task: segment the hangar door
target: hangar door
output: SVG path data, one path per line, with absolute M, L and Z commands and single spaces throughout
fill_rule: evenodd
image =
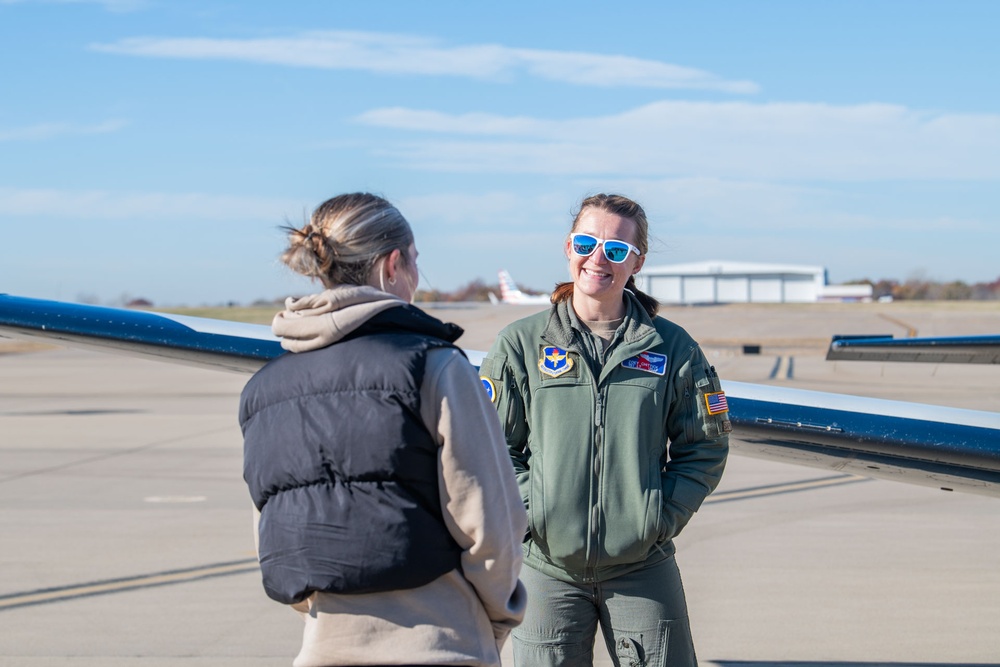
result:
M 750 280 L 750 300 L 753 302 L 783 302 L 783 297 L 782 280 L 780 276 L 752 276 Z
M 717 300 L 720 303 L 744 303 L 750 301 L 749 277 L 741 275 L 739 276 L 717 276 Z

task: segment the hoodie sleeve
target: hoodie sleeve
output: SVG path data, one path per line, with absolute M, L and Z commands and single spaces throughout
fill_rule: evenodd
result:
M 498 647 L 502 645 L 511 629 L 520 623 L 525 611 L 526 593 L 518 578 L 522 562 L 521 540 L 526 530 L 527 520 L 497 417 L 473 368 L 459 352 L 449 349 L 430 351 L 421 393 L 422 419 L 440 444 L 439 484 L 444 520 L 453 537 L 463 550 L 461 558 L 463 575 L 475 590 L 492 625 Z
M 490 389 L 489 396 L 495 410 L 499 416 L 509 455 L 520 490 L 521 498 L 525 508 L 529 508 L 530 468 L 531 453 L 527 446 L 529 431 L 525 414 L 524 400 L 518 388 L 514 370 L 515 364 L 523 366 L 523 357 L 501 331 L 480 368 L 481 380 L 489 383 Z

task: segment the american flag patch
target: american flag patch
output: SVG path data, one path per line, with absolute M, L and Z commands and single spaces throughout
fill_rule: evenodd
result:
M 728 411 L 728 404 L 724 392 L 719 392 L 710 393 L 705 395 L 705 399 L 708 412 L 709 415 L 713 415 Z

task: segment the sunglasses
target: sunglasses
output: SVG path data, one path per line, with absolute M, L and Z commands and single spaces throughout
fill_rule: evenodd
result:
M 602 245 L 604 254 L 608 261 L 618 264 L 627 260 L 630 251 L 641 257 L 641 251 L 635 246 L 624 241 L 612 239 L 600 239 L 591 235 L 582 233 L 575 233 L 570 236 L 572 249 L 575 254 L 585 257 L 592 255 L 596 250 L 598 245 Z

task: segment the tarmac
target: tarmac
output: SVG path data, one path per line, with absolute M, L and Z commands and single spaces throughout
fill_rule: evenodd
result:
M 249 496 L 242 479 L 242 441 L 236 419 L 238 397 L 247 376 L 90 352 L 0 343 L 0 666 L 289 666 L 300 642 L 301 622 L 296 614 L 264 596 L 254 555 Z M 1000 500 L 890 482 L 859 479 L 732 455 L 721 486 L 676 541 L 700 664 L 728 667 L 1000 665 Z M 825 348 L 834 333 L 954 335 L 1000 332 L 1000 307 L 896 304 L 674 307 L 663 311 L 697 337 L 724 379 L 1000 411 L 1000 367 L 825 362 Z M 467 327 L 462 345 L 485 350 L 503 324 L 540 308 L 464 306 L 428 308 L 430 313 Z M 594 665 L 612 665 L 599 637 Z M 513 665 L 507 644 L 503 665 Z

